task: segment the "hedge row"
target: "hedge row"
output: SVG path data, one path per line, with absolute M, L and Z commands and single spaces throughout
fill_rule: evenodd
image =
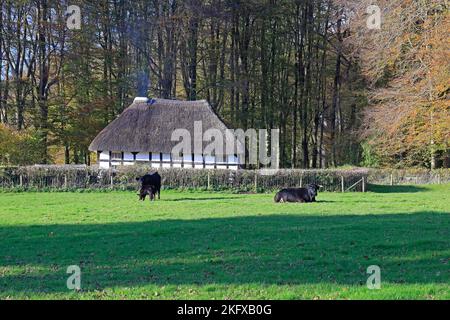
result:
M 355 169 L 349 170 L 278 170 L 274 172 L 243 170 L 237 171 L 219 170 L 159 169 L 158 171 L 163 178 L 163 184 L 165 189 L 177 189 L 230 190 L 240 192 L 268 192 L 287 187 L 294 187 L 303 186 L 313 182 L 322 185 L 326 191 L 340 191 L 344 190 L 357 191 L 363 191 L 362 179 L 369 184 L 397 185 L 402 184 L 427 184 L 450 183 L 450 169 L 434 170 L 411 169 L 405 170 Z M 37 190 L 41 191 L 62 190 L 97 190 L 102 189 L 135 190 L 138 186 L 135 178 L 156 170 L 146 166 L 123 167 L 111 170 L 102 170 L 97 167 L 77 166 L 34 166 L 30 167 L 20 167 L 0 168 L 0 188 L 4 190 L 14 189 L 19 190 Z
M 347 189 L 353 186 L 352 191 L 363 191 L 362 178 L 367 180 L 368 170 L 361 169 L 349 170 L 295 170 L 259 171 L 243 170 L 237 171 L 219 170 L 167 169 L 157 169 L 163 179 L 163 186 L 167 189 L 231 190 L 241 192 L 267 192 L 287 187 L 297 187 L 312 183 L 323 185 L 325 191 L 342 191 L 342 188 Z M 34 166 L 32 167 L 8 168 L 0 169 L 0 188 L 7 189 L 32 190 L 66 190 L 89 189 L 106 189 L 135 190 L 138 186 L 135 178 L 156 170 L 146 166 L 123 167 L 111 170 L 102 170 L 95 167 L 77 166 Z

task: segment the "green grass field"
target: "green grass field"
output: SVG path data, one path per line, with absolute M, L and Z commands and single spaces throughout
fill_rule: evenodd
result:
M 450 299 L 450 185 L 439 186 L 372 187 L 370 193 L 322 193 L 315 204 L 273 204 L 273 195 L 242 195 L 219 193 L 201 193 L 163 192 L 161 201 L 152 204 L 139 202 L 134 192 L 88 193 L 0 193 L 0 299 Z M 80 292 L 69 291 L 66 286 L 69 265 L 79 265 L 82 271 Z M 381 266 L 381 290 L 369 290 L 366 285 L 367 277 L 366 270 L 371 265 Z

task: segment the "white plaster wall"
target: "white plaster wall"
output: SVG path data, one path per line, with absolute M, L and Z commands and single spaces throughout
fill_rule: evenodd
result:
M 193 168 L 193 166 L 192 155 L 190 154 L 188 155 L 183 155 L 183 164 L 184 168 Z
M 161 167 L 160 163 L 152 163 L 151 166 L 152 168 L 156 168 L 157 169 Z
M 214 164 L 212 165 L 214 165 L 216 160 L 214 156 L 205 156 L 205 163 L 208 165 Z
M 109 162 L 100 162 L 99 165 L 100 168 L 105 169 L 109 169 Z
M 100 158 L 99 160 L 109 161 L 109 151 L 105 152 L 100 153 Z
M 203 155 L 194 155 L 194 168 L 197 169 L 202 169 L 204 168 L 203 163 Z

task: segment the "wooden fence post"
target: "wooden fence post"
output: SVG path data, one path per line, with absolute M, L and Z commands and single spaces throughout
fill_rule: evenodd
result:
M 67 175 L 64 175 L 64 188 L 67 189 L 68 187 L 68 180 Z
M 23 187 L 23 177 L 21 174 L 19 178 L 20 182 L 20 187 Z
M 363 175 L 362 182 L 362 192 L 365 193 L 366 191 L 366 179 Z
M 345 191 L 345 183 L 344 176 L 341 176 L 341 185 L 342 193 L 346 192 Z
M 394 186 L 394 180 L 393 175 L 391 172 L 390 178 L 390 182 L 391 186 Z
M 255 171 L 255 193 L 259 192 L 258 191 L 258 174 L 256 170 Z
M 112 174 L 110 177 L 110 182 L 112 190 L 114 187 L 114 179 Z

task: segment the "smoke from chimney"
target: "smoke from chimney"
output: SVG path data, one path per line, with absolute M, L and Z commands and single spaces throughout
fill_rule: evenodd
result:
M 138 97 L 147 97 L 150 83 L 150 80 L 148 75 L 144 70 L 140 70 L 137 74 L 137 89 Z

